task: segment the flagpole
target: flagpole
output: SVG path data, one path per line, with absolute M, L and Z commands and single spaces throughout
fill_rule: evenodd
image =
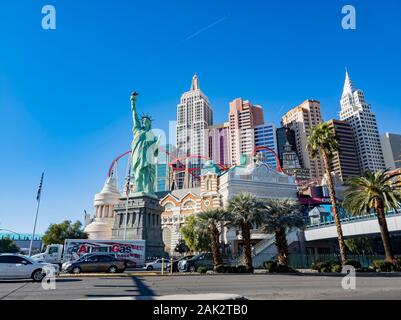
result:
M 131 158 L 129 155 L 127 172 L 127 176 L 126 181 L 127 179 L 126 188 L 126 197 L 127 197 L 125 206 L 126 206 L 125 218 L 124 229 L 124 234 L 123 239 L 126 240 L 127 233 L 128 215 L 129 193 L 130 195 L 130 183 L 131 165 Z
M 33 231 L 32 236 L 30 243 L 29 252 L 28 256 L 31 256 L 32 252 L 33 242 L 36 230 L 36 227 L 37 221 L 40 205 L 40 200 L 39 198 L 37 206 L 35 219 Z
M 129 196 L 127 193 L 126 206 L 125 220 L 124 231 L 124 240 L 126 240 L 127 231 L 128 215 L 128 206 L 129 200 Z
M 32 235 L 32 237 L 30 243 L 29 252 L 28 256 L 31 256 L 32 252 L 33 243 L 36 230 L 36 228 L 38 216 L 40 205 L 41 196 L 41 192 L 43 181 L 44 173 L 43 171 L 40 184 L 37 197 L 37 205 L 35 219 Z

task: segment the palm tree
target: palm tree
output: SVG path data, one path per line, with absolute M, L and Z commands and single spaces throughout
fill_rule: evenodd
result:
M 299 205 L 295 201 L 288 199 L 272 199 L 265 202 L 264 210 L 264 216 L 262 224 L 262 230 L 267 233 L 271 234 L 275 234 L 275 239 L 278 255 L 278 264 L 283 265 L 288 265 L 288 244 L 286 236 L 288 230 L 295 228 L 301 228 L 305 225 Z
M 322 158 L 324 166 L 326 180 L 329 191 L 333 216 L 336 224 L 341 260 L 344 265 L 346 258 L 346 247 L 345 243 L 339 215 L 333 181 L 331 173 L 329 160 L 333 153 L 338 150 L 338 143 L 333 128 L 326 123 L 322 123 L 312 129 L 311 135 L 308 138 L 308 149 L 312 157 L 315 158 L 320 154 Z
M 364 176 L 349 179 L 346 183 L 347 188 L 344 194 L 344 207 L 350 211 L 353 215 L 359 215 L 369 213 L 374 210 L 380 226 L 381 235 L 387 261 L 394 262 L 394 254 L 392 249 L 385 215 L 390 210 L 398 210 L 401 203 L 401 181 L 398 179 L 401 175 L 401 173 L 390 175 L 388 170 L 380 170 L 375 173 L 367 172 Z
M 244 251 L 243 256 L 243 264 L 249 271 L 253 271 L 252 263 L 251 240 L 251 236 L 250 231 L 253 227 L 253 224 L 260 224 L 262 221 L 262 203 L 256 199 L 256 197 L 250 194 L 245 193 L 241 193 L 229 200 L 228 209 L 227 208 L 228 214 L 228 226 L 239 228 L 241 231 L 243 242 Z
M 211 209 L 204 211 L 200 212 L 196 217 L 196 225 L 197 229 L 201 232 L 208 232 L 210 236 L 210 242 L 213 260 L 215 266 L 224 264 L 220 252 L 220 243 L 219 239 L 220 233 L 218 228 L 218 224 L 225 220 L 226 214 L 225 210 L 219 209 Z

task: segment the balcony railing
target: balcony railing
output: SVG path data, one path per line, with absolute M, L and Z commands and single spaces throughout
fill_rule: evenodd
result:
M 348 215 L 344 217 L 344 216 L 339 220 L 343 223 L 348 223 L 364 221 L 370 220 L 377 219 L 375 212 L 370 214 L 356 216 Z M 307 230 L 308 229 L 325 227 L 327 226 L 334 225 L 335 223 L 334 218 L 333 220 L 320 222 L 319 223 L 311 224 L 309 221 L 306 225 Z M 400 212 L 391 211 L 386 214 L 386 217 L 401 215 L 401 212 Z

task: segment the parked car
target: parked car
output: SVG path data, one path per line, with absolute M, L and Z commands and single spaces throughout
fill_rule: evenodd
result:
M 63 264 L 63 271 L 70 273 L 77 274 L 84 272 L 88 273 L 93 272 L 106 272 L 111 273 L 124 272 L 125 268 L 125 264 L 124 261 L 118 259 L 114 256 L 110 254 L 97 254 L 88 254 L 83 256 L 77 260 L 72 262 L 68 262 Z
M 162 268 L 162 263 L 163 265 L 162 259 L 157 259 L 154 261 L 146 263 L 144 267 L 143 268 L 148 271 L 157 270 L 161 270 Z M 168 259 L 164 259 L 164 269 L 168 270 L 170 267 L 170 263 Z
M 54 264 L 45 263 L 39 262 L 27 256 L 16 254 L 0 254 L 0 278 L 5 279 L 31 279 L 34 281 L 38 282 L 42 281 L 46 274 L 45 268 L 48 267 L 53 268 L 55 274 L 57 275 L 59 272 L 59 266 Z
M 173 272 L 177 272 L 179 271 L 178 268 L 178 264 L 182 261 L 188 260 L 194 257 L 194 255 L 188 255 L 183 257 L 182 257 L 174 261 L 173 260 L 172 266 L 172 270 Z
M 179 272 L 196 272 L 199 266 L 200 267 L 205 267 L 209 269 L 213 269 L 213 261 L 212 254 L 210 253 L 201 253 L 189 259 L 180 261 L 178 264 L 178 268 Z
M 124 263 L 125 268 L 134 268 L 137 266 L 135 261 L 130 260 L 120 256 L 118 254 L 109 252 L 94 252 L 83 255 L 79 258 L 75 260 L 66 262 L 62 264 L 61 268 L 63 271 L 74 262 L 81 261 L 95 255 L 109 255 Z

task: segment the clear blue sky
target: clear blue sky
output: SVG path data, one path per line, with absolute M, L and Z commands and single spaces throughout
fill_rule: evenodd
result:
M 42 233 L 50 223 L 83 218 L 84 208 L 92 214 L 92 196 L 102 188 L 109 164 L 113 158 L 129 148 L 131 133 L 129 94 L 134 89 L 140 92 L 139 108 L 154 116 L 154 127 L 167 129 L 169 120 L 175 120 L 176 106 L 181 94 L 189 88 L 193 73 L 198 73 L 202 88 L 212 103 L 216 123 L 226 120 L 229 101 L 240 96 L 264 107 L 267 121 L 278 124 L 283 113 L 308 98 L 321 100 L 324 120 L 337 116 L 346 65 L 356 86 L 362 89 L 377 116 L 381 132 L 401 133 L 399 122 L 401 118 L 400 82 L 401 66 L 401 4 L 400 0 L 344 1 L 265 1 L 211 1 L 162 0 L 144 1 L 123 0 L 115 1 L 2 0 L 0 4 L 0 128 L 1 140 L 0 228 L 8 228 L 20 232 L 30 232 L 33 224 L 36 192 L 42 170 L 46 172 L 38 230 Z M 57 8 L 57 31 L 46 31 L 41 28 L 41 7 L 51 3 Z M 357 11 L 357 30 L 341 29 L 341 7 L 351 1 Z

